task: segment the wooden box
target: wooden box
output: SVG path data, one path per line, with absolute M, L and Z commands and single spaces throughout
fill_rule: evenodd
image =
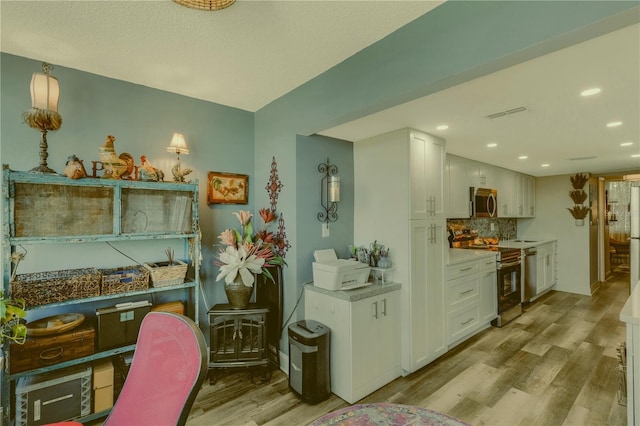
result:
M 180 301 L 174 301 L 170 302 L 158 304 L 151 307 L 151 312 L 169 312 L 184 315 L 184 304 Z
M 50 336 L 38 337 L 28 337 L 25 343 L 21 345 L 13 343 L 10 346 L 10 373 L 12 374 L 48 366 L 62 362 L 88 356 L 93 354 L 95 350 L 95 328 L 90 324 L 84 324 L 79 327 L 69 332 L 59 334 Z

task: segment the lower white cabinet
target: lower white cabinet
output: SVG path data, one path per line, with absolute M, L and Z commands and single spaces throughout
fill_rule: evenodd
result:
M 540 295 L 556 284 L 556 245 L 555 241 L 550 243 L 544 244 L 537 247 L 536 280 L 536 295 Z
M 445 307 L 446 315 L 447 343 L 449 345 L 460 343 L 464 338 L 485 327 L 497 316 L 497 287 L 496 258 L 494 254 L 490 256 L 447 266 L 447 271 Z
M 331 292 L 308 285 L 305 291 L 305 319 L 316 320 L 329 327 L 331 334 L 330 362 L 331 374 L 331 392 L 350 403 L 354 403 L 401 375 L 400 338 L 400 284 L 388 284 L 382 287 L 378 286 L 344 292 Z

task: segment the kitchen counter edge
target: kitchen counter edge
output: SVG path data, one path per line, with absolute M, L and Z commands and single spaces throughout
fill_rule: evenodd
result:
M 349 302 L 353 302 L 388 293 L 394 291 L 398 290 L 402 287 L 400 283 L 389 282 L 382 285 L 378 284 L 372 284 L 366 287 L 350 290 L 342 291 L 344 290 L 332 291 L 317 287 L 311 284 L 306 286 L 306 290 L 315 292 L 345 300 Z
M 620 320 L 626 323 L 640 325 L 640 280 L 635 286 L 634 290 L 631 293 L 620 313 Z
M 467 249 L 453 248 L 448 249 L 448 254 L 446 264 L 448 266 L 466 262 L 485 258 L 496 257 L 497 253 L 498 252 L 486 250 Z

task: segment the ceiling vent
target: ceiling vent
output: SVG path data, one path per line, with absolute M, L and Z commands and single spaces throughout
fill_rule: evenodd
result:
M 594 159 L 597 157 L 595 156 L 584 156 L 586 157 L 581 157 L 569 158 L 570 161 L 576 161 L 589 160 Z
M 526 107 L 522 106 L 520 107 L 514 108 L 503 111 L 490 114 L 486 116 L 486 118 L 493 119 L 494 119 L 507 116 L 526 111 L 527 109 Z

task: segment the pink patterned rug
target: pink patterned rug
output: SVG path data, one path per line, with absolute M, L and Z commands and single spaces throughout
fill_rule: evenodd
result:
M 311 423 L 309 426 L 332 426 L 336 425 L 345 426 L 402 426 L 406 425 L 419 426 L 430 426 L 434 425 L 449 426 L 470 426 L 469 424 L 447 415 L 423 408 L 405 405 L 388 403 L 377 403 L 375 404 L 358 404 L 338 410 L 323 416 Z

